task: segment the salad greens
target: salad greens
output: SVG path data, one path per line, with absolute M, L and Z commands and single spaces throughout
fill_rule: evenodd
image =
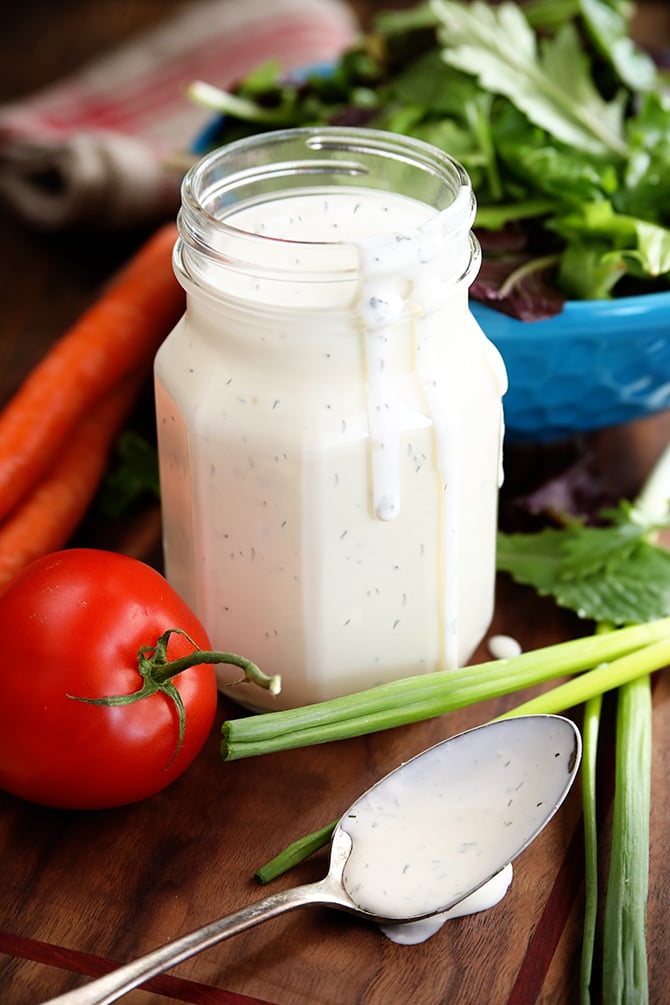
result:
M 448 65 L 469 74 L 474 73 L 483 91 L 506 96 L 527 119 L 566 145 L 591 154 L 625 156 L 626 148 L 623 132 L 623 92 L 608 101 L 601 96 L 592 77 L 590 64 L 573 21 L 567 21 L 540 44 L 521 7 L 510 3 L 494 8 L 480 0 L 464 5 L 446 0 L 433 0 L 433 9 L 444 27 L 437 36 L 444 46 L 442 57 Z
M 670 288 L 670 103 L 662 73 L 629 35 L 632 4 L 625 0 L 531 0 L 494 4 L 478 0 L 431 0 L 409 9 L 377 15 L 371 30 L 328 68 L 317 68 L 296 79 L 284 79 L 275 63 L 259 66 L 229 94 L 197 80 L 190 86 L 191 99 L 223 114 L 219 129 L 209 136 L 211 146 L 266 129 L 326 124 L 361 125 L 402 133 L 441 147 L 461 162 L 469 173 L 479 203 L 475 229 L 485 254 L 482 269 L 471 289 L 472 297 L 528 321 L 560 312 L 564 300 L 603 298 Z
M 583 618 L 620 625 L 653 620 L 670 612 L 670 553 L 653 542 L 651 538 L 659 530 L 670 526 L 670 517 L 649 516 L 628 501 L 622 500 L 617 508 L 603 511 L 605 525 L 591 527 L 571 518 L 563 528 L 549 527 L 535 533 L 507 534 L 499 531 L 497 549 L 497 568 L 511 574 L 518 582 L 531 586 L 541 595 L 551 595 L 559 605 L 573 610 Z
M 129 512 L 138 499 L 160 499 L 160 490 L 157 448 L 154 443 L 132 428 L 127 428 L 121 432 L 115 445 L 114 454 L 98 494 L 97 503 L 102 513 L 107 517 L 117 519 Z

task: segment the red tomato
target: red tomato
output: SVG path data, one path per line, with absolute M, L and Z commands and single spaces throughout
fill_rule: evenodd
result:
M 158 572 L 140 561 L 116 553 L 89 549 L 71 549 L 51 554 L 32 563 L 0 593 L 0 637 L 2 641 L 2 692 L 0 704 L 0 787 L 18 796 L 43 805 L 74 809 L 111 807 L 141 800 L 164 788 L 186 769 L 203 745 L 211 729 L 216 711 L 217 691 L 213 666 L 201 665 L 183 671 L 173 679 L 185 707 L 185 731 L 179 745 L 179 715 L 173 699 L 159 692 L 127 705 L 112 707 L 89 704 L 67 697 L 96 698 L 136 692 L 144 682 L 137 668 L 138 649 L 152 646 L 167 629 L 182 629 L 203 649 L 212 649 L 205 631 L 195 615 Z M 183 635 L 170 635 L 167 652 L 169 660 L 190 653 L 194 648 Z

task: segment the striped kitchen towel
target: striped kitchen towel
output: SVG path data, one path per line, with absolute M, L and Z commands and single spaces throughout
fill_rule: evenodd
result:
M 30 224 L 53 229 L 66 226 L 127 227 L 173 215 L 178 207 L 181 172 L 170 161 L 176 151 L 186 150 L 212 114 L 191 104 L 184 91 L 195 78 L 228 89 L 251 69 L 274 58 L 285 71 L 333 59 L 356 37 L 357 25 L 350 6 L 343 0 L 235 0 L 200 0 L 183 8 L 176 15 L 57 84 L 10 105 L 0 106 L 0 196 Z

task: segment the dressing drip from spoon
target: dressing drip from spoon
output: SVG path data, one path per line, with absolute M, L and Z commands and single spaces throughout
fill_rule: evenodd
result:
M 333 833 L 329 873 L 322 881 L 278 892 L 168 944 L 76 990 L 51 999 L 42 1005 L 108 1005 L 146 980 L 221 941 L 280 914 L 307 905 L 328 905 L 380 924 L 413 923 L 447 911 L 495 877 L 527 847 L 554 815 L 575 780 L 581 756 L 581 737 L 575 725 L 563 716 L 535 715 L 498 720 L 446 739 L 404 763 L 371 787 L 345 812 Z

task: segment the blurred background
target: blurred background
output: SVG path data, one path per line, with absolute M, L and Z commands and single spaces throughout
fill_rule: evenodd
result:
M 129 232 L 84 235 L 66 230 L 52 233 L 36 231 L 0 203 L 0 239 L 3 250 L 0 286 L 3 314 L 0 324 L 0 370 L 3 374 L 2 396 L 25 375 L 49 343 L 77 317 L 98 286 L 137 245 L 140 234 Z M 12 2 L 1 3 L 3 28 L 0 37 L 0 106 L 18 100 L 56 82 L 137 35 L 167 20 L 172 14 L 192 5 L 188 0 L 68 0 L 27 0 Z M 643 43 L 656 49 L 670 41 L 670 4 L 663 0 L 639 0 L 634 19 L 635 36 Z M 413 6 L 401 0 L 347 0 L 363 28 L 378 10 Z
M 49 0 L 30 0 L 18 2 L 1 3 L 3 26 L 0 47 L 0 103 L 4 103 L 54 81 L 104 50 L 165 19 L 174 11 L 189 5 L 189 0 L 95 0 L 63 0 L 59 4 Z M 637 0 L 635 17 L 636 34 L 639 40 L 656 47 L 661 37 L 670 40 L 670 4 L 665 0 Z M 367 24 L 375 11 L 412 6 L 407 0 L 347 0 L 363 26 Z

